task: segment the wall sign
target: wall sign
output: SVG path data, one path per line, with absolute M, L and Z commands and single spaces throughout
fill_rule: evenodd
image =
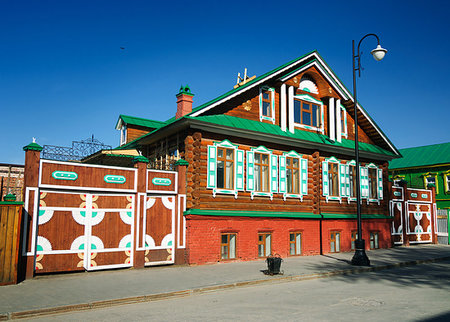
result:
M 55 171 L 52 173 L 52 177 L 55 179 L 60 180 L 69 180 L 74 181 L 78 178 L 78 174 L 74 172 L 64 171 Z
M 169 178 L 158 178 L 156 177 L 152 179 L 152 183 L 155 185 L 160 186 L 170 186 L 172 182 L 171 181 Z
M 104 176 L 104 180 L 106 183 L 110 183 L 123 184 L 126 182 L 126 178 L 124 176 L 118 175 L 106 175 Z

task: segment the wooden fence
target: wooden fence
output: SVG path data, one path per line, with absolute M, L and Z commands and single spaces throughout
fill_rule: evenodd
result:
M 18 283 L 20 236 L 22 219 L 22 214 L 23 202 L 0 202 L 0 285 L 1 285 Z

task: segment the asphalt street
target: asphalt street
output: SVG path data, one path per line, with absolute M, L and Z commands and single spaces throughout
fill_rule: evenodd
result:
M 354 321 L 358 320 L 373 321 L 450 321 L 450 259 L 439 262 L 358 274 L 344 275 L 312 280 L 259 285 L 219 291 L 187 297 L 127 305 L 48 316 L 27 320 L 32 321 L 121 321 L 125 320 L 133 321 L 261 321 L 285 320 L 290 321 Z

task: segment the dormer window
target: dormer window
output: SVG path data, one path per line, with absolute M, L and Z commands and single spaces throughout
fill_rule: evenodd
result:
M 319 125 L 319 117 L 320 109 L 319 105 L 312 103 L 303 101 L 294 97 L 294 122 L 298 124 L 309 126 L 318 127 Z
M 297 127 L 315 130 L 320 130 L 318 131 L 323 132 L 323 103 L 319 100 L 307 94 L 300 94 L 298 95 L 294 95 L 293 99 L 293 103 L 294 125 Z
M 260 121 L 265 120 L 271 121 L 274 125 L 275 121 L 275 92 L 274 88 L 266 87 L 261 87 L 260 90 L 259 103 L 260 117 Z

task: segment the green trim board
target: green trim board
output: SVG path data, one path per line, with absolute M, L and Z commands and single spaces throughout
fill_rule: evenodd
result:
M 295 212 L 279 212 L 263 211 L 248 211 L 226 210 L 220 210 L 198 209 L 190 209 L 186 211 L 185 210 L 184 215 L 190 215 L 213 216 L 220 216 L 243 217 L 267 217 L 290 218 L 307 218 L 320 219 L 322 216 L 315 214 L 311 213 Z
M 0 205 L 23 205 L 24 203 L 25 202 L 19 201 L 0 201 Z
M 243 217 L 258 217 L 281 218 L 295 218 L 318 219 L 356 219 L 356 214 L 331 214 L 329 213 L 317 214 L 301 212 L 292 212 L 270 211 L 250 211 L 228 210 L 221 210 L 199 209 L 190 209 L 186 211 L 185 210 L 184 215 L 215 216 Z M 391 219 L 394 217 L 380 214 L 362 214 L 362 219 Z

